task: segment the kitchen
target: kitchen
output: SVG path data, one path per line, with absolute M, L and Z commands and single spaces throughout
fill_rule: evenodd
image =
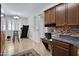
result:
M 50 51 L 51 51 L 52 55 L 57 56 L 63 56 L 61 55 L 66 56 L 70 56 L 68 55 L 73 56 L 79 55 L 79 51 L 78 53 L 79 49 L 78 51 L 79 45 L 79 4 L 77 3 L 61 3 L 53 7 L 48 9 L 45 11 L 44 10 L 45 19 L 45 23 L 46 33 L 45 34 L 46 38 L 43 38 L 42 41 L 47 49 Z M 51 48 L 47 48 L 49 47 L 49 44 Z
M 14 6 L 13 9 L 18 12 L 18 10 L 19 9 L 19 10 L 21 13 L 25 13 L 25 15 L 21 15 L 22 16 L 24 16 L 26 17 L 25 19 L 24 17 L 20 17 L 20 19 L 18 19 L 18 23 L 21 25 L 21 26 L 19 26 L 20 25 L 16 26 L 19 32 L 21 29 L 22 28 L 20 27 L 24 25 L 29 25 L 28 40 L 26 39 L 28 38 L 26 38 L 22 40 L 20 38 L 20 41 L 23 41 L 23 42 L 25 46 L 22 46 L 24 50 L 29 47 L 32 48 L 36 49 L 37 51 L 38 52 L 39 52 L 41 56 L 43 55 L 47 56 L 48 55 L 47 51 L 48 52 L 52 55 L 50 56 L 78 56 L 79 54 L 79 50 L 78 52 L 79 48 L 79 3 L 47 3 L 49 4 L 39 3 L 33 4 L 29 3 L 31 4 L 3 4 L 3 8 L 6 12 L 4 13 L 11 13 L 11 11 L 9 11 L 9 9 L 13 6 Z M 0 48 L 2 48 L 3 51 L 4 49 L 5 42 L 5 38 L 9 35 L 4 34 L 1 31 L 0 35 L 2 40 L 0 41 L 2 45 Z M 29 42 L 29 39 L 30 39 L 33 41 L 31 42 L 35 42 L 33 44 Z M 13 17 L 15 15 L 12 15 L 12 18 L 6 20 L 12 20 L 10 19 L 14 20 Z M 9 34 L 11 37 L 12 39 L 11 32 L 7 32 L 7 34 Z M 17 46 L 17 50 L 19 49 L 17 45 L 16 48 Z M 31 9 L 32 7 L 33 9 L 33 10 Z M 27 18 L 26 16 L 26 15 L 28 16 Z M 47 55 L 45 54 L 46 52 L 47 54 Z M 22 7 L 21 9 L 20 6 Z M 44 8 L 47 7 L 49 8 Z M 16 11 L 15 13 L 17 14 Z M 16 42 L 15 45 L 17 44 Z M 20 47 L 19 43 L 18 44 Z M 22 49 L 21 46 L 20 48 Z M 27 9 L 26 7 L 27 5 Z M 18 8 L 16 7 L 18 7 L 20 8 Z M 20 14 L 19 12 L 18 14 Z M 12 21 L 11 23 L 13 23 Z M 8 45 L 10 45 L 9 43 Z M 20 50 L 19 52 L 21 52 Z M 5 8 L 6 7 L 8 8 Z M 8 12 L 7 11 L 8 9 Z M 16 24 L 16 21 L 15 22 Z M 42 43 L 39 43 L 40 42 Z M 27 43 L 29 44 L 26 44 Z

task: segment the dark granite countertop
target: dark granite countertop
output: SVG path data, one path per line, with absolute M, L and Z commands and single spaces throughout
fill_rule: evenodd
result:
M 52 36 L 52 39 L 54 39 L 58 40 L 72 44 L 78 48 L 79 48 L 79 37 L 75 37 L 67 35 L 61 35 L 59 36 Z

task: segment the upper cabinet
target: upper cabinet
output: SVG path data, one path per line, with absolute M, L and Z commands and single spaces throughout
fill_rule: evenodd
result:
M 51 8 L 53 9 L 50 9 L 46 11 L 45 11 L 44 15 L 45 13 L 45 24 L 51 24 L 55 23 L 55 8 Z
M 79 12 L 78 8 L 78 4 L 76 3 L 72 3 L 68 4 L 65 5 L 67 5 L 68 17 L 67 21 L 67 25 L 78 25 L 78 12 Z
M 46 11 L 45 12 L 45 24 L 50 24 L 50 11 L 48 10 Z
M 51 24 L 55 23 L 57 27 L 58 26 L 71 25 L 79 25 L 79 4 L 77 3 L 64 3 L 57 5 L 52 8 L 49 9 L 45 11 L 45 24 Z
M 64 26 L 66 23 L 66 9 L 65 4 L 61 4 L 57 6 L 56 9 L 56 26 Z
M 50 21 L 51 25 L 53 23 L 55 23 L 55 8 L 51 8 L 53 9 L 50 9 Z

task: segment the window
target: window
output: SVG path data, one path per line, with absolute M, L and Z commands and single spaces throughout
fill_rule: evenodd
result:
M 12 30 L 12 26 L 11 22 L 12 24 L 11 20 L 7 20 L 6 26 L 7 24 L 7 30 Z
M 1 25 L 1 27 L 2 25 L 1 30 L 5 31 L 6 29 L 6 22 L 4 21 L 0 22 L 2 23 Z
M 5 19 L 1 18 L 1 30 L 4 31 L 6 30 L 6 23 Z
M 12 30 L 15 30 L 15 24 L 13 20 L 12 25 Z
M 18 22 L 16 21 L 13 19 L 14 20 L 10 19 L 6 20 L 7 19 L 2 20 L 4 19 L 1 19 L 2 23 L 1 21 L 1 29 L 2 31 L 11 30 L 16 30 L 16 27 L 18 31 L 19 29 L 18 25 L 19 26 L 20 25 L 16 24 Z

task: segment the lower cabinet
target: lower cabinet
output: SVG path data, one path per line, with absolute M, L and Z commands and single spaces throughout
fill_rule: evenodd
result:
M 52 55 L 57 56 L 69 56 L 69 49 L 67 49 L 57 45 L 54 45 L 52 53 Z
M 42 41 L 46 49 L 52 52 L 52 56 L 77 56 L 78 54 L 77 55 L 78 50 L 77 47 L 69 43 L 58 40 L 54 39 L 52 39 L 52 41 L 47 40 L 43 39 L 42 40 Z M 51 48 L 52 49 L 49 49 L 49 45 Z
M 52 49 L 51 42 L 48 40 L 42 39 L 42 41 L 46 49 L 49 51 L 51 50 L 52 51 L 51 47 Z
M 76 47 L 73 45 L 72 44 L 61 41 L 57 40 L 53 40 L 52 43 L 52 47 L 53 45 L 52 50 L 52 55 L 55 56 L 77 56 L 78 55 L 77 52 L 77 47 Z
M 48 43 L 43 42 L 44 45 L 47 50 L 49 50 L 48 45 Z
M 0 55 L 4 55 L 3 54 L 5 47 L 5 37 L 4 33 L 0 31 Z

